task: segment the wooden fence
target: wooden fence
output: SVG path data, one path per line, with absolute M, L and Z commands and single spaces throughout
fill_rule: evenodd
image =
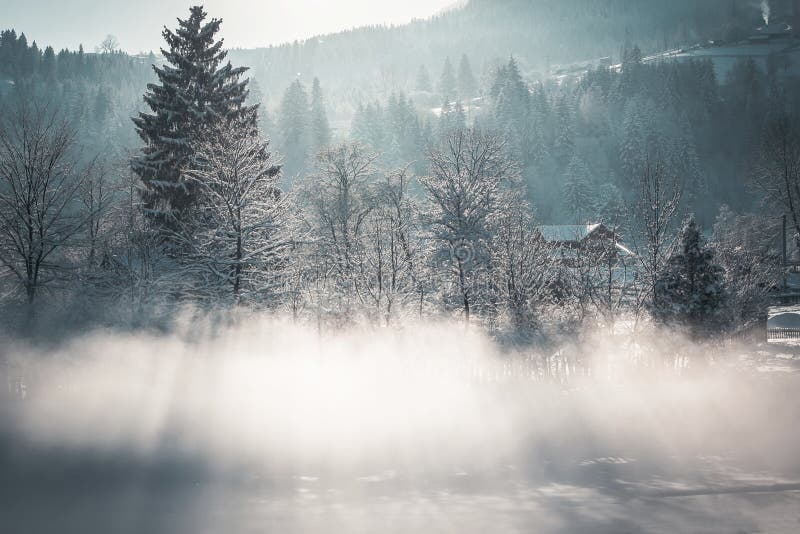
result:
M 800 328 L 771 328 L 767 330 L 767 339 L 770 340 L 797 339 L 800 339 Z

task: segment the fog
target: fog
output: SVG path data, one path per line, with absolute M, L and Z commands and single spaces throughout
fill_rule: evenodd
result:
M 547 525 L 543 531 L 620 528 L 620 517 L 642 531 L 671 531 L 700 510 L 718 525 L 790 520 L 799 479 L 796 374 L 783 372 L 754 372 L 733 346 L 718 354 L 715 364 L 675 368 L 675 354 L 698 354 L 701 349 L 684 343 L 659 346 L 660 335 L 640 339 L 638 348 L 619 349 L 619 340 L 595 335 L 585 346 L 572 346 L 552 361 L 553 376 L 541 376 L 542 367 L 508 364 L 526 355 L 499 346 L 478 330 L 451 323 L 412 325 L 402 328 L 323 333 L 282 320 L 255 316 L 224 327 L 194 322 L 171 336 L 93 332 L 52 348 L 30 348 L 18 343 L 9 353 L 10 369 L 24 369 L 29 392 L 3 415 L 3 497 L 29 508 L 39 501 L 55 515 L 85 500 L 112 510 L 104 520 L 123 530 L 146 526 L 152 532 L 210 531 L 214 520 L 249 531 L 248 521 L 269 519 L 291 533 L 319 529 L 328 521 L 346 531 L 383 527 L 388 505 L 399 515 L 393 531 L 450 531 L 446 523 L 427 523 L 413 514 L 435 509 L 469 532 L 488 521 L 530 521 L 538 517 Z M 120 511 L 132 490 L 152 516 L 135 520 Z M 179 512 L 151 508 L 163 498 L 187 509 Z M 71 528 L 85 528 L 91 514 L 77 514 Z M 225 512 L 219 518 L 201 505 L 205 498 Z M 767 509 L 753 504 L 753 497 L 772 494 Z M 681 499 L 687 510 L 670 510 L 669 499 Z M 718 509 L 701 500 L 710 494 L 721 500 Z M 25 525 L 47 531 L 45 519 Z M 12 526 L 24 516 L 14 513 L 5 521 Z M 566 518 L 556 511 L 565 506 L 575 515 Z

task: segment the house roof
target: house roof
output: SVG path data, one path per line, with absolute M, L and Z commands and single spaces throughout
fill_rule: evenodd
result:
M 623 256 L 635 256 L 636 254 L 624 245 L 622 243 L 616 242 L 615 241 L 615 246 L 619 253 Z
M 598 229 L 604 225 L 600 224 L 587 224 L 585 225 L 546 225 L 537 227 L 538 231 L 545 240 L 551 242 L 578 242 L 582 241 Z

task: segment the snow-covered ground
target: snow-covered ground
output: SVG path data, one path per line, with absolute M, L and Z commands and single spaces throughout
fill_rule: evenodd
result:
M 768 59 L 771 55 L 785 59 L 787 73 L 794 75 L 800 74 L 800 43 L 790 39 L 777 41 L 770 43 L 754 43 L 747 41 L 722 45 L 706 44 L 696 44 L 681 48 L 671 49 L 643 57 L 643 63 L 654 63 L 666 61 L 675 61 L 709 59 L 713 62 L 716 76 L 720 80 L 725 80 L 727 76 L 737 61 L 743 58 L 752 58 L 762 70 L 766 72 Z M 556 66 L 548 77 L 559 84 L 566 80 L 583 77 L 588 70 L 596 68 L 601 64 L 601 59 L 578 62 L 563 66 Z M 609 66 L 613 70 L 619 71 L 622 67 L 620 63 Z

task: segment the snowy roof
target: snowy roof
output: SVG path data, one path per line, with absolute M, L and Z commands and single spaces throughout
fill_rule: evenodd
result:
M 624 256 L 635 256 L 635 253 L 622 244 L 616 241 L 615 246 L 620 254 Z
M 584 225 L 546 225 L 537 227 L 538 231 L 545 240 L 551 242 L 580 242 L 599 228 L 603 226 L 602 224 L 588 224 Z

